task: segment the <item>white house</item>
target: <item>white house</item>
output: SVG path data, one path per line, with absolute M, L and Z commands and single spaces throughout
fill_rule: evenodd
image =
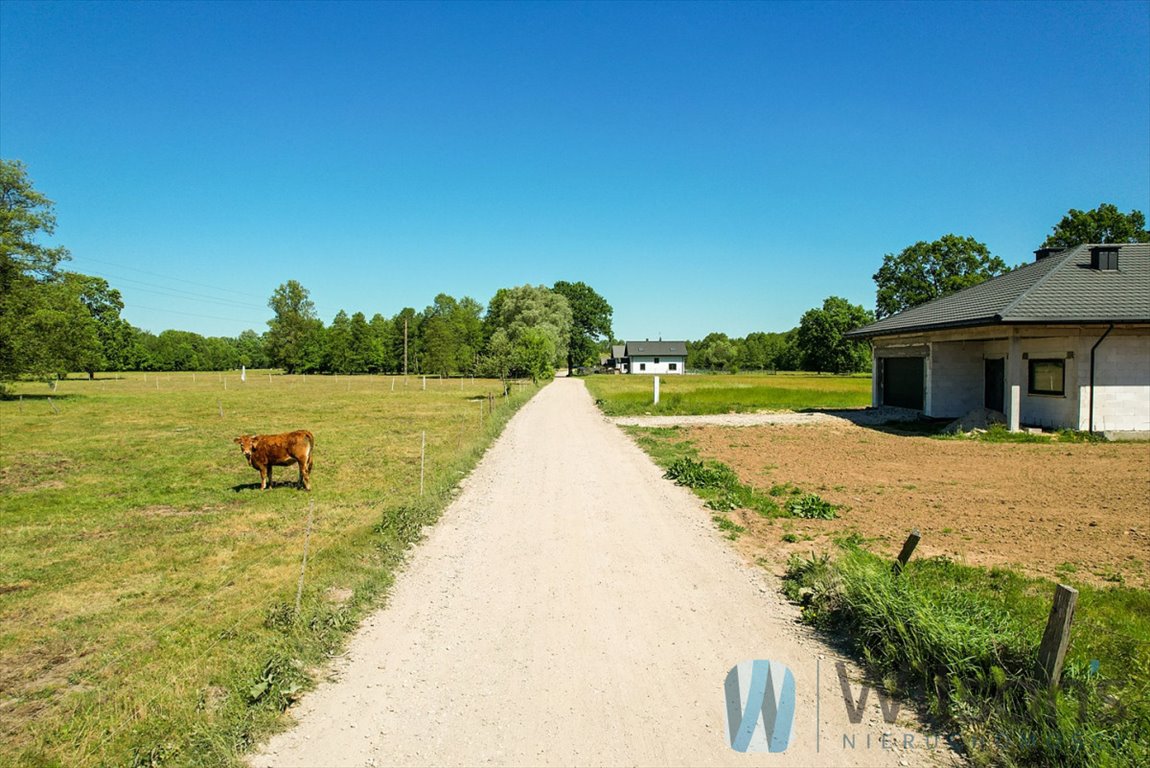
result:
M 872 404 L 915 408 L 932 417 L 958 417 L 980 406 L 1003 413 L 1011 431 L 1025 425 L 1109 432 L 1150 431 L 1150 244 L 1084 245 L 1069 249 L 1039 249 L 1035 261 L 994 279 L 891 316 L 847 334 L 851 338 L 870 338 L 873 352 Z
M 625 371 L 634 374 L 684 374 L 686 369 L 687 351 L 685 341 L 649 341 L 627 342 L 625 346 Z

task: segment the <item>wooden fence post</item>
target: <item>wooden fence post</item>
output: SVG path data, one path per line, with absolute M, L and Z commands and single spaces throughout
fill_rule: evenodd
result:
M 1070 629 L 1078 595 L 1078 590 L 1060 583 L 1056 588 L 1054 600 L 1039 650 L 1039 659 L 1050 686 L 1056 687 L 1059 682 L 1070 638 Z
M 899 555 L 893 567 L 894 574 L 898 575 L 906 565 L 918 544 L 921 537 L 918 528 L 911 531 L 905 542 Z

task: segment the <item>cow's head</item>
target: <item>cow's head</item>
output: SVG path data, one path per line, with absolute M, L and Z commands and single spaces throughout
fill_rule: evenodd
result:
M 252 435 L 244 435 L 235 438 L 233 442 L 239 444 L 242 452 L 250 464 L 252 452 L 258 445 L 258 436 Z

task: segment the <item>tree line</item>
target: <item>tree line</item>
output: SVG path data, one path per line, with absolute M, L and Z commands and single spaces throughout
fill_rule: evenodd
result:
M 548 378 L 557 366 L 577 367 L 595 364 L 612 342 L 612 306 L 586 283 L 560 281 L 550 287 L 527 285 L 501 289 L 484 305 L 472 298 L 439 294 L 421 312 L 409 306 L 392 315 L 339 311 L 328 326 L 319 319 L 307 289 L 294 279 L 277 287 L 267 304 L 273 315 L 264 333 L 248 329 L 235 337 L 205 337 L 189 331 L 168 330 L 155 334 L 132 326 L 119 315 L 124 307 L 121 294 L 104 279 L 62 269 L 70 257 L 66 247 L 44 247 L 39 238 L 53 234 L 56 221 L 52 202 L 34 188 L 22 162 L 0 160 L 0 384 L 23 377 L 46 379 L 75 371 L 191 371 L 275 367 L 290 373 L 469 375 Z M 847 331 L 1009 271 L 1007 265 L 973 237 L 948 234 L 932 242 L 920 241 L 895 254 L 887 253 L 873 278 L 877 286 L 875 311 L 833 295 L 803 314 L 797 327 L 785 332 L 757 332 L 738 339 L 717 331 L 688 344 L 688 368 L 699 370 L 801 370 L 836 373 L 864 372 L 870 370 L 870 345 L 842 338 Z M 1090 211 L 1069 210 L 1042 247 L 1069 247 L 1082 243 L 1150 242 L 1142 212 L 1123 213 L 1107 202 Z
M 842 338 L 848 331 L 982 282 L 1011 270 L 1006 263 L 973 237 L 948 234 L 932 242 L 919 241 L 896 253 L 887 253 L 873 279 L 876 285 L 875 312 L 836 296 L 828 297 L 821 305 L 803 314 L 799 326 L 783 333 L 752 333 L 743 338 L 731 338 L 722 333 L 711 333 L 701 340 L 688 342 L 688 368 L 721 371 L 758 370 L 800 370 L 837 373 L 869 372 L 871 361 L 869 343 Z M 1124 215 L 1114 204 L 1104 203 L 1089 211 L 1071 209 L 1052 229 L 1041 248 L 1068 248 L 1083 244 L 1129 243 L 1150 242 L 1144 214 L 1136 210 Z
M 104 279 L 62 269 L 71 256 L 65 247 L 45 247 L 39 239 L 53 234 L 56 221 L 52 202 L 34 188 L 22 163 L 0 159 L 0 384 L 23 377 L 47 379 L 75 372 L 154 370 L 187 371 L 274 367 L 289 373 L 406 373 L 440 375 L 489 375 L 508 380 L 512 377 L 547 378 L 561 365 L 573 367 L 595 362 L 600 341 L 611 338 L 612 306 L 584 282 L 559 281 L 550 287 L 529 285 L 500 289 L 485 306 L 474 299 L 440 294 L 421 312 L 409 306 L 390 316 L 340 310 L 328 326 L 319 319 L 307 289 L 294 279 L 279 286 L 267 302 L 273 316 L 263 334 L 248 329 L 236 337 L 206 337 L 189 331 L 169 330 L 156 334 L 134 327 L 120 316 L 124 306 L 121 294 Z

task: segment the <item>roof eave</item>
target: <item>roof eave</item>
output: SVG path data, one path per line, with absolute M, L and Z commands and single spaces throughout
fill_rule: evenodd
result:
M 987 317 L 944 323 L 934 323 L 908 326 L 872 331 L 868 331 L 864 328 L 859 329 L 845 333 L 843 338 L 854 339 L 862 339 L 883 336 L 928 332 L 935 330 L 943 330 L 1001 324 L 1001 316 L 995 315 Z
M 929 333 L 928 332 L 988 326 L 1088 325 L 1129 324 L 1135 325 L 1150 324 L 1150 318 L 1143 319 L 1121 318 L 1077 318 L 1063 317 L 1032 319 L 1008 319 L 997 315 L 993 317 L 967 321 L 902 327 L 893 329 L 868 332 L 862 329 L 845 333 L 843 338 L 854 339 L 862 339 L 886 336 Z

